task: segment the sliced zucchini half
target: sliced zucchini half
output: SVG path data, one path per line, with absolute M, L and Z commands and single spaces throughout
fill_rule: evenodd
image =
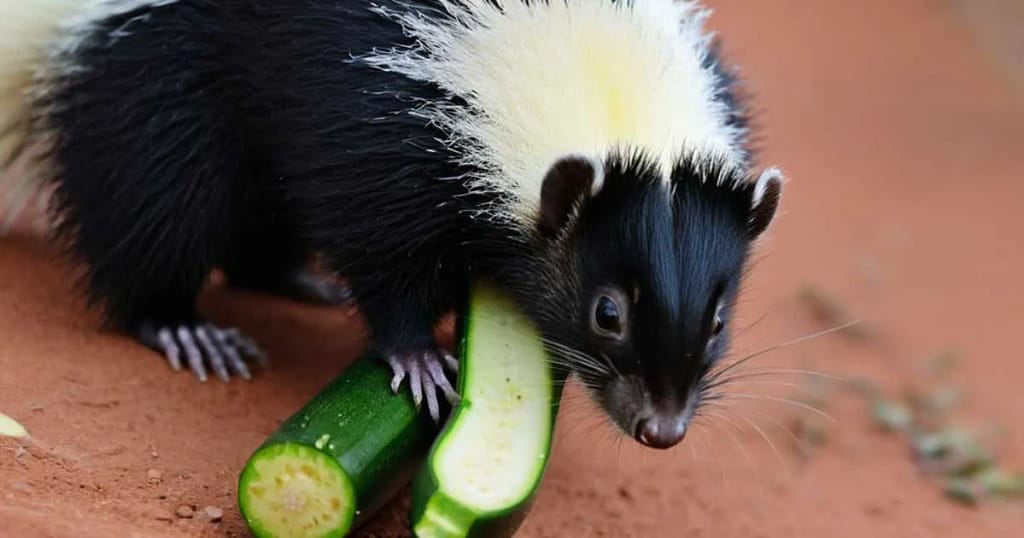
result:
M 458 386 L 462 399 L 434 444 L 426 462 L 414 481 L 410 523 L 413 533 L 420 538 L 440 538 L 509 536 L 516 531 L 528 513 L 548 462 L 563 379 L 552 368 L 541 337 L 532 323 L 511 300 L 491 285 L 480 283 L 472 289 L 466 314 L 461 323 L 462 340 Z

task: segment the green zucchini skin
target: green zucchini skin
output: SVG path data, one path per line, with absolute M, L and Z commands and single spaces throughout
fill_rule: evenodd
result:
M 312 447 L 337 462 L 334 471 L 345 475 L 336 477 L 351 486 L 340 496 L 352 496 L 343 502 L 341 520 L 348 520 L 326 536 L 343 536 L 366 520 L 412 479 L 437 433 L 437 427 L 423 411 L 417 409 L 408 390 L 393 394 L 390 388 L 391 372 L 377 356 L 367 355 L 355 362 L 284 423 L 254 452 L 240 476 L 238 498 L 243 516 L 257 537 L 270 536 L 261 526 L 261 514 L 255 512 L 252 493 L 247 486 L 255 480 L 257 463 L 267 457 L 285 457 L 302 458 L 289 451 L 290 456 L 281 456 L 283 447 L 291 446 Z
M 443 510 L 449 518 L 462 520 L 465 524 L 465 533 L 431 536 L 422 536 L 418 538 L 508 538 L 513 536 L 525 520 L 533 506 L 541 478 L 546 470 L 547 461 L 539 473 L 531 495 L 518 504 L 504 510 L 486 513 L 475 513 L 461 506 L 457 501 L 447 498 L 440 489 L 440 483 L 432 465 L 423 465 L 413 481 L 413 488 L 411 496 L 410 523 L 413 528 L 425 518 L 430 517 L 431 510 Z M 553 403 L 553 416 L 557 415 L 561 392 L 560 387 L 562 383 L 556 380 L 558 386 Z M 481 439 L 481 449 L 486 449 L 486 442 Z M 428 461 L 434 456 L 432 451 Z M 445 435 L 443 430 L 439 436 Z M 554 426 L 552 421 L 552 434 Z
M 428 536 L 416 534 L 419 538 L 511 538 L 526 519 L 533 505 L 539 481 L 534 487 L 533 493 L 521 502 L 504 510 L 485 513 L 477 513 L 462 506 L 458 501 L 448 498 L 440 489 L 440 484 L 436 474 L 430 465 L 424 465 L 413 481 L 412 500 L 410 511 L 410 522 L 415 535 L 415 527 L 432 513 L 443 512 L 448 521 L 457 520 L 464 525 L 459 529 L 448 529 L 453 532 L 443 534 L 439 532 Z M 439 529 L 447 525 L 439 525 L 434 528 Z M 543 475 L 543 468 L 539 477 Z
M 438 456 L 438 452 L 444 445 L 443 440 L 459 419 L 460 410 L 466 401 L 452 409 L 449 419 L 432 446 L 425 463 L 413 481 L 409 523 L 413 534 L 419 538 L 507 538 L 513 536 L 525 520 L 533 506 L 540 483 L 550 460 L 550 450 L 553 443 L 554 429 L 567 372 L 552 369 L 551 421 L 548 425 L 549 443 L 544 465 L 529 470 L 537 474 L 529 494 L 518 503 L 500 510 L 485 512 L 478 512 L 449 497 L 441 488 L 441 483 L 432 462 Z M 473 301 L 481 287 L 491 285 L 487 283 L 478 283 L 474 290 L 465 300 L 466 305 L 456 323 L 456 330 L 461 373 L 473 366 L 466 364 L 473 360 L 468 354 L 472 325 L 470 320 L 474 314 Z M 469 376 L 459 375 L 457 391 L 461 394 L 467 394 L 466 385 Z M 480 450 L 487 450 L 487 439 L 481 438 L 478 445 Z M 433 524 L 429 521 L 434 515 L 442 515 L 443 520 Z M 417 533 L 418 526 L 429 527 L 429 533 Z M 492 315 L 496 312 L 488 312 L 484 315 Z

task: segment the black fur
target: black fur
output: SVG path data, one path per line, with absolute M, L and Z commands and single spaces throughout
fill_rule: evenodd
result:
M 540 229 L 549 236 L 557 236 L 564 228 L 572 216 L 573 209 L 582 202 L 587 192 L 591 190 L 598 171 L 594 170 L 593 164 L 580 157 L 566 157 L 553 164 L 542 182 L 539 215 Z
M 322 1 L 182 1 L 164 6 L 144 8 L 104 21 L 68 61 L 82 67 L 53 79 L 54 94 L 42 105 L 51 111 L 45 121 L 56 135 L 54 157 L 59 169 L 57 200 L 61 234 L 86 266 L 91 299 L 104 302 L 111 322 L 129 328 L 146 319 L 173 324 L 195 318 L 194 299 L 209 270 L 222 265 L 233 283 L 273 290 L 290 270 L 305 262 L 311 249 L 322 250 L 334 270 L 348 276 L 381 347 L 409 350 L 431 343 L 433 322 L 453 305 L 452 284 L 465 280 L 456 238 L 466 222 L 459 210 L 465 190 L 461 182 L 438 180 L 458 175 L 433 129 L 403 112 L 410 104 L 402 97 L 442 98 L 435 88 L 348 61 L 351 54 L 408 42 L 396 25 L 358 5 Z
M 623 430 L 631 434 L 645 411 L 672 417 L 692 413 L 697 384 L 728 348 L 728 329 L 712 341 L 709 335 L 719 299 L 723 305 L 720 314 L 726 328 L 750 248 L 748 229 L 753 184 L 734 185 L 735 176 L 726 175 L 723 183 L 716 182 L 725 164 L 710 160 L 680 162 L 672 173 L 672 190 L 663 185 L 653 162 L 639 153 L 615 155 L 605 163 L 605 186 L 582 206 L 570 232 L 556 240 L 541 239 L 514 248 L 533 255 L 499 260 L 491 269 L 528 309 L 552 344 L 551 352 L 573 362 L 577 374 L 595 393 L 602 405 Z M 589 319 L 594 297 L 606 288 L 617 289 L 630 299 L 627 338 L 611 343 L 590 331 Z M 571 358 L 573 351 L 591 357 L 591 367 Z
M 738 72 L 737 68 L 728 64 L 724 59 L 723 46 L 721 40 L 715 39 L 711 43 L 704 59 L 703 66 L 711 69 L 716 76 L 717 85 L 715 89 L 715 95 L 717 100 L 725 105 L 728 115 L 726 124 L 737 130 L 745 150 L 748 163 L 752 163 L 756 159 L 757 150 L 755 146 L 758 144 L 757 127 L 754 122 L 754 115 L 751 109 L 751 99 L 745 88 L 745 82 Z
M 79 67 L 51 80 L 52 92 L 40 105 L 48 132 L 53 132 L 60 234 L 85 266 L 90 297 L 105 304 L 110 321 L 128 329 L 147 321 L 175 324 L 195 319 L 194 299 L 211 268 L 222 266 L 234 284 L 272 291 L 315 251 L 323 254 L 331 270 L 348 278 L 371 328 L 375 347 L 391 354 L 433 347 L 433 325 L 460 302 L 467 281 L 480 275 L 501 282 L 538 323 L 550 343 L 610 359 L 606 371 L 577 364 L 577 373 L 594 389 L 616 422 L 630 433 L 645 404 L 671 414 L 692 403 L 691 390 L 726 346 L 724 335 L 707 347 L 716 299 L 724 298 L 727 319 L 747 254 L 751 188 L 713 183 L 721 162 L 686 161 L 674 169 L 671 190 L 660 184 L 652 164 L 640 154 L 620 154 L 606 161 L 604 188 L 573 210 L 572 218 L 551 220 L 564 234 L 518 229 L 471 214 L 501 200 L 468 190 L 459 178 L 471 170 L 459 169 L 436 129 L 407 112 L 416 99 L 460 101 L 435 87 L 349 60 L 376 47 L 406 46 L 410 41 L 392 21 L 370 12 L 366 3 L 319 0 L 182 0 L 168 5 L 145 8 L 106 20 L 67 60 Z M 615 286 L 635 300 L 629 316 L 630 337 L 614 345 L 596 340 L 588 325 L 594 296 L 602 286 Z M 726 76 L 718 96 L 736 110 L 732 124 L 747 126 Z M 431 0 L 380 0 L 394 9 L 437 7 Z M 708 60 L 724 73 L 713 53 Z

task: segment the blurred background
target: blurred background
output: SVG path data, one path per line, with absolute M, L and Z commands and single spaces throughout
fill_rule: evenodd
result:
M 1024 528 L 1024 485 L 1014 479 L 1024 468 L 1024 356 L 1019 349 L 1024 322 L 1024 5 L 1020 0 L 717 0 L 710 24 L 724 40 L 726 57 L 741 66 L 758 113 L 763 164 L 779 164 L 789 176 L 780 217 L 762 246 L 742 300 L 734 359 L 771 349 L 737 366 L 724 405 L 710 408 L 678 449 L 657 453 L 620 438 L 576 390 L 570 393 L 560 418 L 551 469 L 521 536 L 694 537 L 908 537 L 1015 536 Z M 95 331 L 96 318 L 71 295 L 71 272 L 36 240 L 23 233 L 0 241 L 0 411 L 18 417 L 36 437 L 31 446 L 0 438 L 0 536 L 245 536 L 234 498 L 237 471 L 254 448 L 338 369 L 361 352 L 363 328 L 357 313 L 328 311 L 212 288 L 202 302 L 213 318 L 238 324 L 264 342 L 279 367 L 250 383 L 200 386 L 187 375 L 171 376 L 131 342 Z M 401 498 L 360 533 L 364 536 L 404 536 L 405 503 Z M 166 516 L 182 505 L 223 507 L 223 521 Z M 855 321 L 854 326 L 787 345 L 782 344 Z

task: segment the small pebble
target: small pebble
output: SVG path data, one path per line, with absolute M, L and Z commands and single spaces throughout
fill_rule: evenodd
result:
M 155 469 L 148 469 L 147 474 L 148 478 L 153 481 L 158 481 L 162 479 L 162 474 L 159 470 Z
M 10 489 L 17 493 L 30 494 L 34 491 L 31 485 L 26 482 L 20 481 L 16 481 L 11 484 Z
M 633 495 L 629 489 L 621 485 L 618 489 L 618 493 L 621 498 L 629 500 L 632 500 Z
M 175 512 L 176 515 L 181 518 L 193 518 L 194 512 L 192 508 L 186 505 L 182 505 L 177 508 Z
M 157 508 L 152 511 L 151 514 L 154 519 L 162 521 L 169 521 L 173 520 L 174 516 L 170 511 L 164 508 Z
M 221 520 L 224 514 L 223 510 L 221 508 L 214 506 L 208 506 L 203 509 L 205 514 L 209 517 L 211 521 L 216 522 Z
M 885 515 L 886 510 L 884 505 L 872 502 L 864 506 L 865 513 L 871 516 L 876 517 L 880 517 Z

